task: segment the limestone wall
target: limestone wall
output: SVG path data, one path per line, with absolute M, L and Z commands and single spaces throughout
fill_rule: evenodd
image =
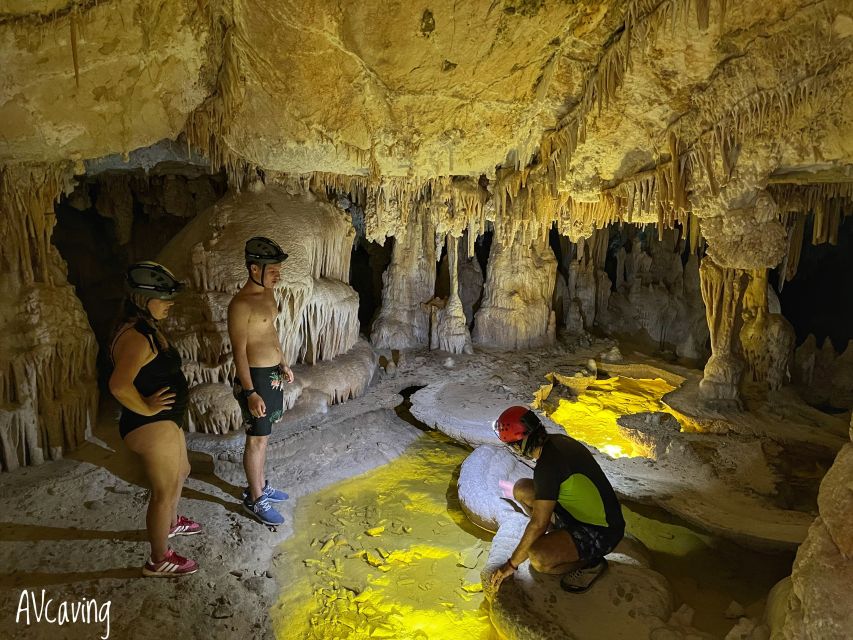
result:
M 53 204 L 70 177 L 67 167 L 8 165 L 0 168 L 0 288 L 3 302 L 0 308 L 0 470 L 5 471 L 62 457 L 64 451 L 74 449 L 89 434 L 97 415 L 98 394 L 95 365 L 97 345 L 81 304 L 67 280 L 65 264 L 50 241 L 54 223 Z
M 842 448 L 822 482 L 818 498 L 819 515 L 812 524 L 805 542 L 800 546 L 794 565 L 784 621 L 773 629 L 772 640 L 840 640 L 849 638 L 853 624 L 853 598 L 849 587 L 853 578 L 853 480 L 853 443 L 848 443 Z M 851 422 L 851 436 L 853 436 L 853 422 Z

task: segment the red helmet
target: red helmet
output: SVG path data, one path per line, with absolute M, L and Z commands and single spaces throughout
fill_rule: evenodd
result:
M 529 408 L 522 406 L 511 406 L 502 412 L 495 422 L 493 427 L 495 432 L 500 440 L 505 443 L 510 444 L 520 443 L 539 426 L 539 421 L 536 416 Z

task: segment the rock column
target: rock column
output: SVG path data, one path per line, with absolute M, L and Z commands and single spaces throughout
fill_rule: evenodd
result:
M 708 243 L 707 253 L 700 267 L 701 288 L 710 334 L 712 354 L 706 365 L 704 377 L 700 384 L 700 394 L 707 403 L 723 408 L 739 406 L 739 387 L 747 360 L 753 376 L 769 380 L 772 388 L 781 385 L 779 368 L 787 369 L 787 359 L 770 351 L 777 350 L 775 343 L 784 344 L 785 338 L 773 338 L 770 345 L 762 329 L 767 323 L 766 269 L 774 267 L 781 262 L 787 247 L 787 234 L 778 219 L 778 208 L 768 193 L 762 189 L 743 188 L 738 191 L 718 195 L 694 208 L 705 214 L 701 219 L 702 231 Z M 744 295 L 752 280 L 752 293 L 747 299 L 747 312 L 744 318 Z M 747 323 L 745 334 L 740 335 L 745 319 Z M 772 360 L 773 372 L 767 373 Z
M 556 271 L 556 259 L 545 238 L 525 241 L 518 238 L 500 239 L 496 234 L 490 254 L 482 305 L 475 317 L 473 339 L 476 344 L 512 349 L 520 349 L 552 344 L 555 339 L 555 315 L 552 309 L 552 301 Z
M 392 260 L 383 277 L 382 307 L 373 326 L 371 341 L 376 348 L 402 349 L 429 345 L 430 313 L 425 304 L 434 296 L 436 271 L 435 229 L 429 215 L 419 206 L 409 217 L 407 226 L 395 235 Z
M 737 354 L 736 342 L 738 328 L 735 324 L 739 317 L 746 277 L 740 270 L 721 267 L 714 262 L 712 258 L 705 256 L 700 267 L 700 276 L 702 296 L 705 303 L 712 353 L 704 369 L 704 376 L 699 386 L 701 396 L 708 403 L 714 405 L 739 407 L 739 389 L 744 367 L 743 361 Z

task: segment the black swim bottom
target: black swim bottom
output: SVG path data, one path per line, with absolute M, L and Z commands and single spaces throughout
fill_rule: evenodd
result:
M 265 417 L 253 417 L 249 411 L 248 399 L 243 396 L 243 389 L 238 376 L 235 380 L 234 387 L 234 395 L 238 402 L 242 413 L 243 422 L 246 426 L 246 434 L 252 436 L 269 436 L 274 423 L 281 419 L 283 412 L 283 387 L 285 383 L 285 378 L 280 365 L 269 367 L 253 367 L 249 369 L 254 388 L 264 401 L 266 408 Z
M 587 566 L 593 564 L 613 551 L 624 536 L 624 529 L 620 529 L 598 526 L 580 522 L 566 522 L 558 518 L 556 523 L 556 527 L 567 531 L 571 536 L 577 549 L 580 560 L 585 562 Z

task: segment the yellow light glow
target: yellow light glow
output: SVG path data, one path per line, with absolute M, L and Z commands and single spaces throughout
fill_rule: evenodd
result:
M 483 602 L 480 572 L 487 557 L 488 545 L 463 514 L 454 495 L 447 493 L 448 481 L 469 452 L 438 436 L 419 440 L 401 457 L 365 475 L 334 485 L 299 503 L 294 522 L 303 523 L 281 547 L 283 595 L 273 611 L 273 623 L 277 639 L 341 639 L 384 638 L 430 640 L 450 639 L 489 640 L 494 637 Z
M 646 412 L 663 412 L 671 414 L 682 424 L 682 416 L 660 400 L 676 387 L 661 379 L 643 379 L 618 376 L 602 380 L 567 378 L 558 374 L 550 374 L 548 385 L 543 385 L 536 394 L 534 406 L 544 409 L 551 419 L 565 428 L 569 435 L 594 447 L 613 458 L 624 457 L 651 457 L 651 451 L 643 443 L 626 437 L 620 429 L 616 419 L 622 416 Z M 560 397 L 555 404 L 549 397 L 555 382 L 569 386 L 578 396 L 570 399 Z

